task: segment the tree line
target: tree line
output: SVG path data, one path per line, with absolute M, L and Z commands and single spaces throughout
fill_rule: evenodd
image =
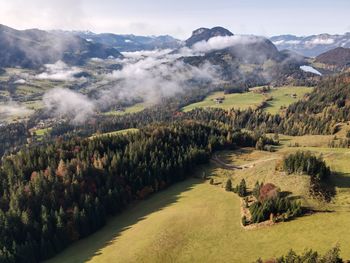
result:
M 310 152 L 297 151 L 296 153 L 286 156 L 283 161 L 283 169 L 289 174 L 294 173 L 305 174 L 310 175 L 313 179 L 321 181 L 328 179 L 331 174 L 330 168 L 326 164 L 324 160 L 320 157 L 317 157 Z
M 335 195 L 335 190 L 331 182 L 328 181 L 332 173 L 330 169 L 326 164 L 322 157 L 317 157 L 309 152 L 305 152 L 299 151 L 285 157 L 283 161 L 283 170 L 289 174 L 293 173 L 300 174 L 306 174 L 311 177 L 310 184 L 310 193 L 316 197 L 320 197 L 330 202 L 331 197 Z
M 266 263 L 270 262 L 281 263 L 305 263 L 309 262 L 316 263 L 341 263 L 345 262 L 340 256 L 340 251 L 339 247 L 335 246 L 337 247 L 332 248 L 323 255 L 319 253 L 316 251 L 311 250 L 307 250 L 304 252 L 300 254 L 296 253 L 295 251 L 291 250 L 285 255 L 272 260 L 263 261 L 261 258 L 256 261 L 256 263 Z

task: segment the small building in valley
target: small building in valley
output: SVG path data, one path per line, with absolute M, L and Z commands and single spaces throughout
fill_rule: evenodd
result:
M 217 104 L 222 104 L 225 99 L 225 97 L 218 97 L 214 99 L 214 102 Z

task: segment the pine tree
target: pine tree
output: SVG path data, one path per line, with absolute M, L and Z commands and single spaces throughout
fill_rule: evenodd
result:
M 226 181 L 225 190 L 228 191 L 232 191 L 232 183 L 231 179 L 229 179 Z
M 246 183 L 244 179 L 242 179 L 239 185 L 238 194 L 241 198 L 242 197 L 246 196 L 247 192 Z

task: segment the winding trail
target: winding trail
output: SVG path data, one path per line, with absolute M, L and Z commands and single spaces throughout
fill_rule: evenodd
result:
M 260 163 L 270 161 L 276 160 L 279 158 L 275 157 L 266 159 L 259 160 L 242 165 L 238 165 L 240 166 L 229 164 L 227 163 L 218 156 L 215 153 L 211 159 L 214 163 L 218 164 L 221 168 L 229 170 L 238 170 L 251 168 Z

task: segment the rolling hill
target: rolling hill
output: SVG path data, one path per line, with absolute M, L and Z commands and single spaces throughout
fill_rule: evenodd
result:
M 341 69 L 345 68 L 350 67 L 350 48 L 347 48 L 339 47 L 332 50 L 326 52 L 316 57 L 316 62 L 325 64 L 330 66 L 334 66 Z

